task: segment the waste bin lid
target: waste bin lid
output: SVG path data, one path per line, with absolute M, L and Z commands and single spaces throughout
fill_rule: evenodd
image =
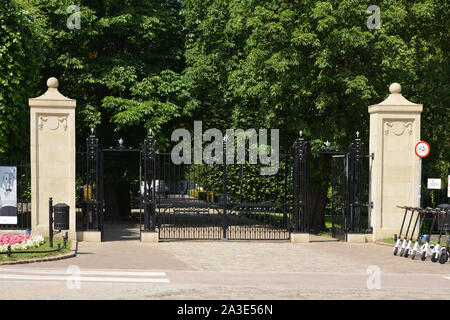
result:
M 63 203 L 59 203 L 55 205 L 54 204 L 54 208 L 65 208 L 69 207 L 67 204 Z

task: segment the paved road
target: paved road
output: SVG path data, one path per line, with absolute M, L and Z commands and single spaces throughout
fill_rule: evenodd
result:
M 105 236 L 109 241 L 98 244 L 80 242 L 77 258 L 26 265 L 0 266 L 0 286 L 7 286 L 9 290 L 0 290 L 0 299 L 242 299 L 450 299 L 450 263 L 442 265 L 428 261 L 413 260 L 393 256 L 391 247 L 372 244 L 351 244 L 338 242 L 320 241 L 307 244 L 292 244 L 288 242 L 236 242 L 232 241 L 188 242 L 166 242 L 155 244 L 142 244 L 137 239 L 137 230 L 132 226 L 115 225 L 109 227 L 110 233 Z

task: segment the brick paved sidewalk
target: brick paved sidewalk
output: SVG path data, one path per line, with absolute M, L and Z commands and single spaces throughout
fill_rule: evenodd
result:
M 367 267 L 371 265 L 375 265 L 385 272 L 445 274 L 450 274 L 450 263 L 442 265 L 428 261 L 413 260 L 397 256 L 393 256 L 391 247 L 374 244 L 356 244 L 340 242 L 317 242 L 306 244 L 293 244 L 286 242 L 244 242 L 219 241 L 215 242 L 169 242 L 157 244 L 164 250 L 172 254 L 195 270 L 214 271 L 265 272 L 287 272 L 340 273 L 344 274 L 351 273 L 366 273 Z
M 293 244 L 289 242 L 241 241 L 191 241 L 161 242 L 156 244 L 140 243 L 133 227 L 123 228 L 117 226 L 109 230 L 121 232 L 120 238 L 109 233 L 106 243 L 79 243 L 78 257 L 71 259 L 28 265 L 21 275 L 28 278 L 27 271 L 35 275 L 39 268 L 47 269 L 50 275 L 55 269 L 64 270 L 74 264 L 82 270 L 92 270 L 97 269 L 121 271 L 125 270 L 156 271 L 164 272 L 169 282 L 149 284 L 94 283 L 84 282 L 81 290 L 68 290 L 63 282 L 29 281 L 0 280 L 0 285 L 8 285 L 7 298 L 58 299 L 333 299 L 450 299 L 450 262 L 445 265 L 393 256 L 391 247 L 374 244 L 355 244 L 324 240 L 307 244 Z M 369 277 L 367 271 L 369 266 L 376 266 L 381 272 L 381 289 L 368 289 L 366 284 Z M 3 273 L 14 274 L 14 266 L 9 266 Z

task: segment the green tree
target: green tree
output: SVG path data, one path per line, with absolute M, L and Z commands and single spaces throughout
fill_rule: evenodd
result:
M 77 99 L 77 123 L 79 144 L 83 144 L 90 127 L 96 127 L 98 136 L 104 145 L 116 144 L 119 137 L 123 137 L 125 142 L 134 141 L 135 146 L 143 141 L 147 128 L 157 129 L 178 114 L 177 107 L 172 104 L 176 73 L 183 69 L 183 55 L 182 21 L 178 14 L 180 3 L 175 0 L 160 0 L 156 1 L 136 0 L 131 1 L 119 0 L 106 1 L 36 0 L 42 10 L 49 18 L 49 35 L 53 38 L 45 69 L 46 76 L 56 76 L 60 80 L 62 91 L 66 95 Z M 80 8 L 81 25 L 79 29 L 69 29 L 66 22 L 74 12 L 68 14 L 67 10 L 73 4 Z
M 42 86 L 47 77 L 54 76 L 60 80 L 61 93 L 77 100 L 77 146 L 83 147 L 91 127 L 96 129 L 96 134 L 104 147 L 117 146 L 118 138 L 123 138 L 125 146 L 137 147 L 142 143 L 149 128 L 158 129 L 178 115 L 179 111 L 173 103 L 177 73 L 183 69 L 183 53 L 182 21 L 178 14 L 180 3 L 176 0 L 158 0 L 154 1 L 140 0 L 35 0 L 40 9 L 48 18 L 48 33 L 52 40 L 43 73 Z M 124 203 L 106 201 L 112 215 L 128 213 L 118 208 L 129 208 L 128 197 L 123 195 L 134 193 L 130 186 L 138 171 L 139 160 L 128 161 L 126 157 L 113 156 L 107 159 L 105 170 L 105 191 L 112 200 L 118 199 Z M 67 10 L 72 6 L 79 6 L 80 28 L 68 28 L 67 23 L 76 12 Z
M 229 126 L 242 127 L 279 128 L 283 148 L 289 148 L 300 129 L 311 140 L 313 148 L 322 148 L 324 141 L 331 140 L 336 148 L 345 149 L 358 130 L 367 139 L 369 128 L 367 106 L 385 100 L 389 83 L 396 82 L 403 84 L 405 97 L 425 104 L 426 128 L 433 127 L 433 131 L 446 131 L 442 138 L 435 134 L 430 135 L 442 149 L 448 149 L 448 130 L 441 125 L 448 122 L 448 54 L 448 2 L 440 0 L 404 1 L 378 1 L 381 12 L 381 29 L 371 29 L 367 27 L 369 1 L 343 0 L 322 1 L 308 0 L 285 1 L 281 0 L 249 0 L 236 2 L 223 0 L 187 0 L 183 12 L 188 32 L 185 52 L 187 67 L 184 74 L 189 93 L 187 107 L 195 107 L 193 114 L 200 116 L 210 112 L 218 116 L 207 121 L 220 128 Z M 330 174 L 329 162 L 320 157 L 313 162 L 309 224 L 316 230 L 323 229 L 323 215 Z M 443 161 L 448 163 L 448 150 L 440 154 L 446 157 Z
M 33 97 L 40 76 L 40 72 L 45 56 L 45 45 L 47 41 L 45 30 L 45 19 L 36 7 L 26 1 L 5 0 L 0 2 L 0 153 L 6 153 L 12 156 L 21 154 L 29 150 L 29 115 L 28 98 Z
M 423 162 L 423 179 L 425 183 L 428 178 L 442 178 L 445 183 L 450 172 L 450 132 L 448 125 L 450 118 L 450 84 L 448 80 L 450 76 L 450 58 L 448 53 L 450 49 L 450 27 L 447 22 L 450 18 L 450 3 L 446 1 L 420 1 L 411 6 L 410 11 L 414 24 L 411 23 L 409 31 L 414 52 L 414 66 L 417 76 L 417 80 L 411 93 L 411 100 L 424 105 L 421 124 L 422 130 L 422 139 L 430 143 L 431 153 Z M 438 201 L 445 201 L 446 190 L 442 190 L 442 196 Z M 429 197 L 430 192 L 424 188 L 424 198 Z

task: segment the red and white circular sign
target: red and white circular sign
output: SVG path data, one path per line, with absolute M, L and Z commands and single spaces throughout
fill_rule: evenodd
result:
M 415 152 L 418 157 L 423 158 L 427 157 L 429 154 L 431 149 L 428 143 L 424 141 L 421 141 L 417 143 L 415 147 Z

